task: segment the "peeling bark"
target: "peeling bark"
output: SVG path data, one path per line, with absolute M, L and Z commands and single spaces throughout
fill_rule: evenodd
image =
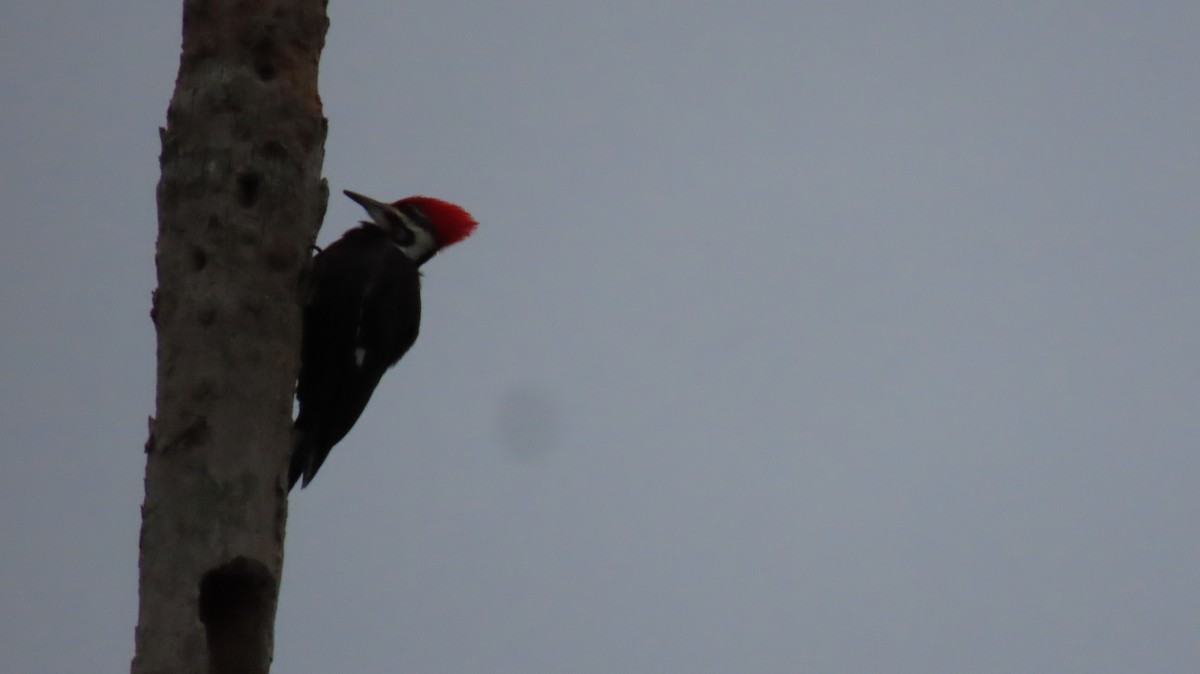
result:
M 159 230 L 156 259 L 159 283 L 150 312 L 159 334 L 156 415 L 150 420 L 140 553 L 140 601 L 133 674 L 267 673 L 272 659 L 274 617 L 282 565 L 293 388 L 298 368 L 300 340 L 300 289 L 310 264 L 310 250 L 324 213 L 329 190 L 320 177 L 326 128 L 317 87 L 318 62 L 328 24 L 324 0 L 184 0 L 183 45 L 178 78 L 161 135 L 161 179 L 157 189 Z

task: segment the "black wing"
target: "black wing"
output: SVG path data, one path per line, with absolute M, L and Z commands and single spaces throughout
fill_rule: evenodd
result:
M 299 406 L 289 478 L 289 489 L 302 477 L 305 486 L 311 480 L 335 444 L 344 438 L 360 416 L 385 371 L 397 362 L 415 342 L 419 329 L 421 307 L 419 274 L 414 264 L 382 234 L 365 228 L 352 231 L 320 253 L 314 262 L 309 301 L 305 309 L 301 369 L 297 390 Z

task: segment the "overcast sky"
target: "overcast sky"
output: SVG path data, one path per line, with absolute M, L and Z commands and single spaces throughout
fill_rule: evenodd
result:
M 1200 667 L 1200 6 L 1195 0 L 943 2 L 660 1 L 334 2 L 320 81 L 330 127 L 324 171 L 334 192 L 320 241 L 329 242 L 361 216 L 342 188 L 389 200 L 420 192 L 461 202 L 482 222 L 476 236 L 426 265 L 423 334 L 307 491 L 293 493 L 275 651 L 275 672 L 545 673 L 1196 673 Z M 180 2 L 7 0 L 0 10 L 0 431 L 0 672 L 19 674 L 126 671 L 132 654 L 146 418 L 153 413 L 155 336 L 151 323 L 158 137 L 178 66 Z

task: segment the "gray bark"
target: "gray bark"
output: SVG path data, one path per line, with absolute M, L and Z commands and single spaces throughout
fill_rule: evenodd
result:
M 159 230 L 156 259 L 159 283 L 151 313 L 158 331 L 157 413 L 150 419 L 140 551 L 139 610 L 132 674 L 266 673 L 272 660 L 274 616 L 282 566 L 293 387 L 298 369 L 302 284 L 310 264 L 310 249 L 324 212 L 328 191 L 320 176 L 326 127 L 317 88 L 318 62 L 328 24 L 324 0 L 184 0 L 180 71 L 161 134 L 161 179 L 157 189 Z

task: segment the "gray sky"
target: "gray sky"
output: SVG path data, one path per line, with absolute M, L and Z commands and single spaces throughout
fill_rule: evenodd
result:
M 939 2 L 527 2 L 334 3 L 320 80 L 330 125 L 325 172 L 333 186 L 390 199 L 421 192 L 462 202 L 482 223 L 477 235 L 427 266 L 422 336 L 309 489 L 293 497 L 276 645 L 276 672 L 559 673 L 1200 672 L 1200 357 L 1200 86 L 1200 6 L 1193 1 Z M 0 294 L 0 672 L 125 671 L 132 653 L 145 420 L 153 412 L 154 334 L 150 324 L 158 139 L 177 66 L 180 2 L 6 1 L 0 8 Z M 360 216 L 357 206 L 334 196 L 321 240 L 330 241 Z

